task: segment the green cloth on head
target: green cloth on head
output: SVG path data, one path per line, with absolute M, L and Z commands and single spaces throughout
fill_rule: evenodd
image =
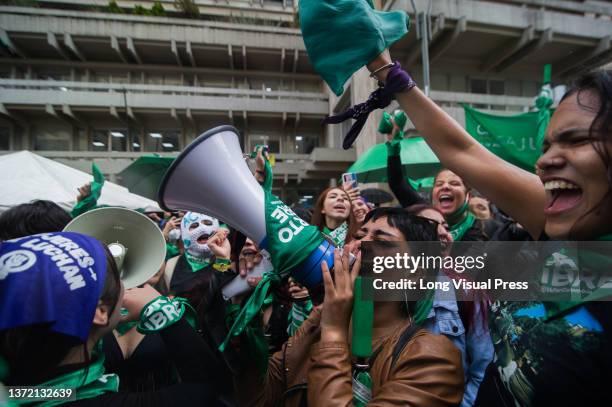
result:
M 92 169 L 93 181 L 91 185 L 91 193 L 86 197 L 76 204 L 73 208 L 70 215 L 74 218 L 84 213 L 97 207 L 97 202 L 100 197 L 102 188 L 104 184 L 105 180 L 103 175 L 95 163 L 92 163 Z
M 336 95 L 341 96 L 344 84 L 355 72 L 372 61 L 386 49 L 401 38 L 408 32 L 409 22 L 407 14 L 403 11 L 380 12 L 375 10 L 371 1 L 363 0 L 300 0 L 299 7 L 300 27 L 309 58 L 314 68 L 325 81 Z

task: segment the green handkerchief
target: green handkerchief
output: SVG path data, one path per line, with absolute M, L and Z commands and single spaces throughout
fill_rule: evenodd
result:
M 305 45 L 310 59 L 315 69 L 336 95 L 341 96 L 345 82 L 358 70 L 372 61 L 387 48 L 400 39 L 408 32 L 409 22 L 407 14 L 403 11 L 380 12 L 375 10 L 371 0 L 300 0 L 299 5 L 300 24 Z

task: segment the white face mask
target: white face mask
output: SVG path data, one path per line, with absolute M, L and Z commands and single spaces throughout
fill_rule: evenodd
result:
M 181 225 L 181 235 L 186 251 L 193 256 L 204 259 L 208 258 L 212 256 L 210 249 L 206 243 L 198 243 L 198 239 L 203 236 L 208 238 L 218 230 L 220 221 L 207 215 L 191 212 L 187 212 L 184 216 Z

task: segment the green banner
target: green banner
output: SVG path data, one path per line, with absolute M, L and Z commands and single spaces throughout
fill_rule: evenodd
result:
M 538 130 L 539 112 L 531 112 L 509 116 L 502 116 L 489 114 L 478 111 L 464 104 L 466 123 L 466 131 L 497 156 L 519 167 L 531 172 L 535 171 L 534 164 L 542 153 L 538 145 Z

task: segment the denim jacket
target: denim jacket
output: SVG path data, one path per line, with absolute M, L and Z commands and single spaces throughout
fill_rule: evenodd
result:
M 435 334 L 442 334 L 452 341 L 461 352 L 465 379 L 465 393 L 460 407 L 468 407 L 473 405 L 477 395 L 479 386 L 484 377 L 485 370 L 493 358 L 494 348 L 487 328 L 483 326 L 478 316 L 480 311 L 479 302 L 475 303 L 476 316 L 472 329 L 467 334 L 460 317 L 454 287 L 450 278 L 441 271 L 437 278 L 438 282 L 448 282 L 450 289 L 447 293 L 437 289 L 434 298 L 432 308 L 424 324 L 424 328 Z

